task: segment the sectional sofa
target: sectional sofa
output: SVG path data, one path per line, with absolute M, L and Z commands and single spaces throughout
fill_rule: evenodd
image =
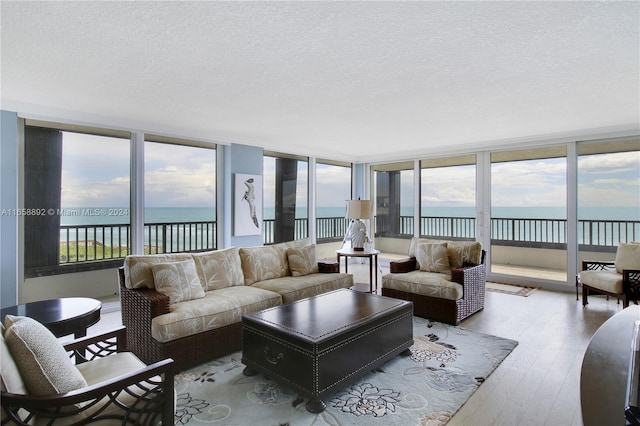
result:
M 199 253 L 186 253 L 128 256 L 119 270 L 119 283 L 123 323 L 127 331 L 127 348 L 148 364 L 169 357 L 175 360 L 175 370 L 179 371 L 240 349 L 242 345 L 242 315 L 342 288 L 353 287 L 353 276 L 339 272 L 339 265 L 335 262 L 316 262 L 315 248 L 308 239 L 266 246 L 228 249 Z

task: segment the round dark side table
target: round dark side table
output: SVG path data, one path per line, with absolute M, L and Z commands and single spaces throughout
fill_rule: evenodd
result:
M 101 302 L 97 300 L 89 298 L 74 298 L 62 298 L 39 301 L 3 308 L 0 312 L 3 323 L 6 315 L 23 316 L 32 318 L 44 325 L 57 337 L 74 334 L 75 339 L 86 336 L 87 328 L 95 324 L 100 320 L 101 306 Z

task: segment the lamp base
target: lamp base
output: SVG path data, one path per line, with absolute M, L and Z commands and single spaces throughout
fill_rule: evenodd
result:
M 353 251 L 364 251 L 364 247 L 353 247 Z

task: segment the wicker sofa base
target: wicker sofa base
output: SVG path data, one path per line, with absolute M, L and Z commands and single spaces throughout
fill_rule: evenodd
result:
M 478 305 L 477 310 L 473 308 L 469 309 L 469 301 L 464 299 L 453 300 L 438 298 L 387 288 L 382 288 L 382 295 L 394 298 L 413 302 L 414 315 L 424 318 L 453 325 L 458 325 L 462 320 L 483 309 L 484 304 Z

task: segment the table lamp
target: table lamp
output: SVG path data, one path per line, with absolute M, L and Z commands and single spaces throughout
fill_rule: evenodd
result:
M 362 219 L 372 219 L 372 200 L 359 200 L 346 200 L 347 207 L 346 218 L 351 219 L 345 236 L 345 242 L 347 239 L 351 241 L 351 246 L 354 251 L 364 251 L 365 243 L 369 241 L 367 234 L 367 229 L 365 224 Z

